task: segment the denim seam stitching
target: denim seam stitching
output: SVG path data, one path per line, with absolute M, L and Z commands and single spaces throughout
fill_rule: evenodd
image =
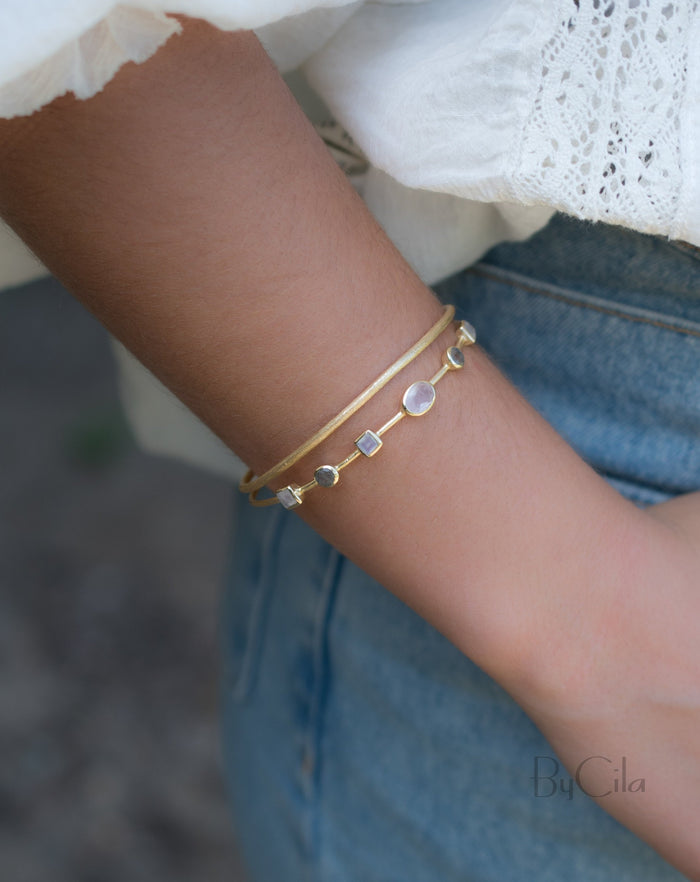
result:
M 529 292 L 542 295 L 567 304 L 596 311 L 619 318 L 658 327 L 662 329 L 700 338 L 700 331 L 684 328 L 659 320 L 634 315 L 625 311 L 586 302 L 576 299 L 573 295 L 569 296 L 539 287 L 533 284 L 523 282 L 485 270 L 481 265 L 472 267 L 469 271 L 473 274 Z
M 306 749 L 310 752 L 313 762 L 310 778 L 310 792 L 309 842 L 313 852 L 317 857 L 317 868 L 320 868 L 320 821 L 318 807 L 318 802 L 320 791 L 320 747 L 322 736 L 322 721 L 328 685 L 328 670 L 329 666 L 327 636 L 337 588 L 343 566 L 344 558 L 336 549 L 330 548 L 329 556 L 324 571 L 319 602 L 316 607 L 313 623 L 314 631 L 313 663 L 314 671 L 314 689 L 312 695 L 306 737 Z
M 270 592 L 275 576 L 276 561 L 271 549 L 278 545 L 280 532 L 284 523 L 283 512 L 280 508 L 272 518 L 265 534 L 261 551 L 262 564 L 246 626 L 246 643 L 240 660 L 238 674 L 234 681 L 231 692 L 233 698 L 241 702 L 250 695 L 256 678 L 259 658 L 262 649 L 263 637 L 262 630 Z

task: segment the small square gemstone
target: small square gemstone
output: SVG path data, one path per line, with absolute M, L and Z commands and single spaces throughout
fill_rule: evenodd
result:
M 370 430 L 366 430 L 363 434 L 356 439 L 355 444 L 362 454 L 368 457 L 370 457 L 376 453 L 382 445 L 382 440 L 376 433 Z
M 286 509 L 291 509 L 296 507 L 302 503 L 302 498 L 299 492 L 299 488 L 292 485 L 290 485 L 277 491 L 276 495 L 281 505 Z
M 459 334 L 466 340 L 467 344 L 472 344 L 476 342 L 476 330 L 472 324 L 465 320 L 461 322 L 458 331 Z

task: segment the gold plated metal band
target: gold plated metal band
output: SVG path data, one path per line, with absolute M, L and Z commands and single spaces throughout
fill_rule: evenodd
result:
M 320 444 L 384 387 L 392 379 L 432 343 L 448 326 L 454 317 L 455 307 L 447 304 L 439 321 L 408 350 L 355 398 L 336 416 L 320 429 L 307 441 L 259 477 L 252 470 L 248 470 L 238 487 L 241 492 L 250 494 L 260 489 L 291 467 Z
M 435 385 L 449 372 L 462 369 L 464 365 L 463 347 L 476 343 L 476 329 L 468 322 L 464 321 L 458 326 L 456 343 L 443 353 L 442 366 L 429 380 L 423 380 L 412 383 L 404 393 L 400 410 L 376 431 L 367 429 L 354 441 L 356 449 L 335 466 L 323 465 L 316 469 L 312 480 L 302 485 L 291 484 L 276 491 L 275 495 L 269 498 L 259 499 L 260 487 L 249 494 L 249 501 L 253 506 L 262 507 L 279 504 L 288 509 L 295 508 L 302 504 L 305 494 L 317 486 L 332 487 L 338 483 L 341 471 L 357 459 L 363 456 L 367 459 L 377 453 L 383 444 L 383 435 L 396 425 L 406 416 L 421 416 L 431 409 L 436 399 Z

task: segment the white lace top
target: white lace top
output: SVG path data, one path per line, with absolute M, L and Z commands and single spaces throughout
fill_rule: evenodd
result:
M 315 0 L 136 0 L 121 6 L 108 0 L 0 0 L 0 117 L 29 113 L 69 89 L 83 99 L 100 90 L 126 60 L 143 61 L 180 28 L 167 11 L 201 17 L 224 29 L 254 28 L 282 72 L 298 68 L 367 158 L 368 166 L 356 183 L 371 210 L 425 281 L 431 284 L 473 261 L 497 240 L 527 237 L 559 210 L 584 219 L 605 221 L 700 244 L 700 0 Z M 30 275 L 32 268 L 8 235 L 0 246 L 0 286 Z

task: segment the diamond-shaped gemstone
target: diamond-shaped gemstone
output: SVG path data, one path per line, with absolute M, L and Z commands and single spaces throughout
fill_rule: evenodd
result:
M 415 416 L 425 414 L 432 406 L 436 397 L 436 391 L 433 385 L 427 381 L 419 381 L 410 385 L 404 394 L 402 403 L 404 411 L 409 415 Z
M 302 502 L 302 497 L 299 491 L 299 487 L 295 485 L 290 485 L 277 491 L 276 495 L 281 505 L 286 509 L 291 509 L 299 506 Z
M 370 430 L 367 430 L 355 440 L 355 444 L 356 446 L 362 454 L 368 457 L 372 456 L 379 450 L 383 443 L 380 437 L 374 432 Z
M 476 342 L 476 330 L 472 324 L 465 320 L 461 322 L 459 327 L 458 332 L 467 342 L 468 344 L 472 344 Z

